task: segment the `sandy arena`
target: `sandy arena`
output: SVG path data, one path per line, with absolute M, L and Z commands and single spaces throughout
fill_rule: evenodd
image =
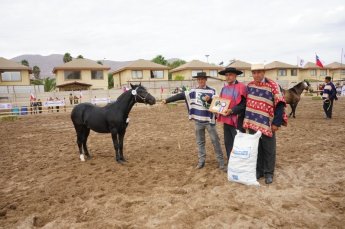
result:
M 183 103 L 176 106 L 135 106 L 130 114 L 130 122 L 125 138 L 124 155 L 128 162 L 122 166 L 114 161 L 114 151 L 110 135 L 91 132 L 88 143 L 93 158 L 85 162 L 80 162 L 76 142 L 76 134 L 71 122 L 69 113 L 63 113 L 22 117 L 15 121 L 0 121 L 1 136 L 0 149 L 0 228 L 161 228 L 243 228 L 345 228 L 345 97 L 336 101 L 332 120 L 325 120 L 322 109 L 322 101 L 304 97 L 297 108 L 296 119 L 289 119 L 288 128 L 281 128 L 277 135 L 277 161 L 274 182 L 267 186 L 261 178 L 259 187 L 248 186 L 228 181 L 226 174 L 218 170 L 211 142 L 207 137 L 207 157 L 205 169 L 196 170 L 197 156 L 193 123 L 188 121 L 186 109 Z M 218 125 L 218 132 L 223 143 L 222 125 Z

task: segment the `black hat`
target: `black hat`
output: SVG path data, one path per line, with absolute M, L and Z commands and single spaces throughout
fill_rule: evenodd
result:
M 239 70 L 236 70 L 238 69 L 231 67 L 227 67 L 229 68 L 226 68 L 218 73 L 218 74 L 223 75 L 225 75 L 227 73 L 235 73 L 237 75 L 241 75 L 243 72 Z
M 196 78 L 203 77 L 201 78 L 206 78 L 210 77 L 206 75 L 206 72 L 198 72 L 197 75 L 192 77 L 192 78 Z

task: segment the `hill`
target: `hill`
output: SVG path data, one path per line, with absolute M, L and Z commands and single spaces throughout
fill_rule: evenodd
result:
M 13 58 L 9 60 L 11 60 L 19 63 L 24 59 L 28 61 L 31 68 L 36 65 L 41 69 L 40 78 L 55 77 L 55 76 L 52 72 L 54 67 L 59 66 L 63 64 L 63 55 L 61 54 L 52 54 L 47 56 L 28 54 L 24 54 L 26 55 L 21 55 Z M 123 66 L 127 64 L 132 61 L 120 61 L 104 60 L 104 65 L 108 66 L 112 69 L 109 71 L 114 71 Z

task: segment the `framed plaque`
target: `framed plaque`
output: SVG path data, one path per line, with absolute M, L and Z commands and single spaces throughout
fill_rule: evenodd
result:
M 225 115 L 225 113 L 228 109 L 231 101 L 232 100 L 218 97 L 214 96 L 216 97 L 213 97 L 212 102 L 209 109 L 210 112 L 217 113 Z

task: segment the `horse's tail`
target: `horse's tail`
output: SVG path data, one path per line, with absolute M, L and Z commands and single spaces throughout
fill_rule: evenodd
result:
M 77 104 L 73 109 L 71 113 L 71 119 L 75 127 L 76 126 L 83 125 L 84 123 L 84 113 L 86 109 L 85 104 Z

